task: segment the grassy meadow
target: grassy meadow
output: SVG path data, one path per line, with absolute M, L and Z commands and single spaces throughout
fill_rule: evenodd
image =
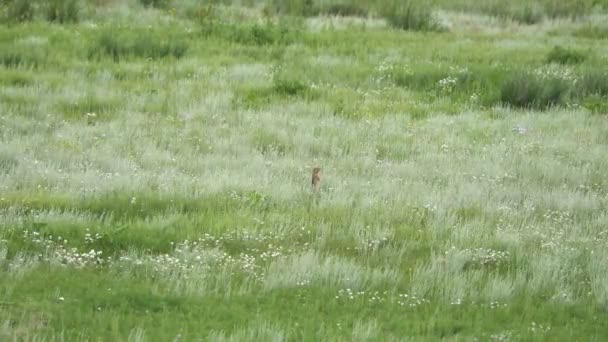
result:
M 97 0 L 0 0 L 0 341 L 606 341 L 608 331 L 608 2 L 587 0 L 487 1 L 297 0 L 293 1 Z M 321 167 L 321 189 L 311 191 L 312 167 Z

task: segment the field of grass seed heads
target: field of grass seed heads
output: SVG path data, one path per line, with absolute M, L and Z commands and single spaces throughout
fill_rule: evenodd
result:
M 608 339 L 608 48 L 608 2 L 587 0 L 488 1 L 481 5 L 471 0 L 425 2 L 421 0 L 174 1 L 170 0 L 0 0 L 0 341 L 602 341 Z M 321 167 L 319 191 L 311 187 L 312 168 Z

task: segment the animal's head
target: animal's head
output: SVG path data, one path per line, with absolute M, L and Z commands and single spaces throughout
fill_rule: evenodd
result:
M 313 168 L 313 174 L 318 174 L 321 170 L 322 169 L 318 167 L 314 167 L 316 168 Z

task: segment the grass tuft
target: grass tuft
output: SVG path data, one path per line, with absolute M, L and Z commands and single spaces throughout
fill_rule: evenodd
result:
M 36 68 L 43 63 L 45 57 L 45 53 L 44 49 L 19 46 L 15 45 L 3 46 L 0 52 L 0 65 L 1 65 L 7 68 Z
M 559 46 L 555 46 L 548 54 L 546 58 L 546 63 L 571 64 L 579 64 L 585 61 L 588 56 L 583 52 L 578 50 L 566 48 Z
M 266 6 L 266 11 L 268 12 L 286 15 L 299 16 L 313 16 L 319 14 L 318 10 L 315 5 L 313 0 L 294 0 L 290 1 L 276 0 L 270 0 Z
M 574 91 L 579 97 L 583 97 L 591 95 L 599 96 L 604 97 L 608 96 L 608 71 L 591 70 L 584 73 L 578 80 Z
M 342 2 L 338 3 L 332 4 L 321 10 L 323 14 L 339 16 L 366 17 L 369 15 L 368 9 L 358 4 L 350 2 Z
M 603 315 L 608 307 L 606 207 L 607 187 L 608 73 L 597 41 L 572 34 L 582 23 L 551 22 L 553 16 L 570 17 L 560 9 L 586 0 L 501 1 L 445 0 L 432 1 L 354 0 L 273 1 L 276 6 L 304 6 L 293 13 L 264 13 L 259 0 L 170 0 L 169 7 L 131 0 L 78 0 L 81 12 L 74 21 L 55 11 L 47 17 L 47 5 L 69 2 L 33 0 L 31 21 L 0 26 L 0 341 L 123 340 L 195 341 L 200 340 L 494 340 L 603 340 L 608 333 Z M 438 34 L 425 32 L 432 13 L 455 30 Z M 386 24 L 389 6 L 401 6 L 399 24 L 410 33 Z M 311 187 L 311 172 L 320 167 L 320 188 Z M 547 21 L 540 27 L 523 27 L 510 19 L 532 22 Z M 0 14 L 4 19 L 10 1 L 0 0 Z M 494 5 L 497 19 L 485 16 Z M 604 13 L 589 19 L 598 26 Z
M 8 0 L 0 3 L 0 10 L 4 9 L 4 15 L 2 19 L 7 22 L 23 22 L 30 21 L 34 18 L 35 14 L 35 2 L 28 0 Z
M 45 11 L 46 13 L 46 18 L 49 22 L 68 23 L 75 23 L 79 21 L 80 17 L 80 7 L 81 2 L 77 0 L 51 0 L 47 2 Z
M 251 139 L 251 143 L 255 147 L 257 151 L 264 155 L 270 154 L 274 154 L 279 156 L 283 156 L 294 149 L 294 144 L 282 137 L 273 132 L 269 132 L 263 129 L 259 129 L 255 131 Z
M 520 108 L 534 108 L 543 109 L 563 104 L 570 89 L 568 83 L 561 79 L 557 78 L 550 78 L 542 80 L 528 73 L 520 72 L 505 80 L 502 85 L 500 91 L 500 101 L 504 104 Z
M 167 9 L 170 4 L 170 0 L 139 0 L 139 3 L 146 7 L 150 7 L 160 9 Z
M 592 39 L 603 40 L 608 39 L 608 26 L 592 25 L 586 25 L 581 27 L 574 31 L 574 36 L 579 37 Z
M 130 57 L 161 59 L 171 57 L 178 59 L 184 56 L 188 48 L 188 43 L 182 36 L 152 31 L 123 31 L 119 32 L 109 29 L 101 33 L 97 39 L 91 45 L 89 49 L 89 58 L 105 56 L 111 57 L 114 62 L 119 62 L 124 59 Z
M 409 1 L 397 1 L 388 6 L 384 7 L 381 12 L 388 22 L 390 26 L 397 29 L 413 31 L 439 31 L 444 30 L 433 15 L 430 5 L 407 0 Z

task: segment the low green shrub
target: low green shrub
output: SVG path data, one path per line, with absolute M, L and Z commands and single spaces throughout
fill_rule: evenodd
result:
M 244 89 L 239 99 L 240 102 L 247 107 L 256 108 L 270 103 L 274 100 L 278 100 L 288 98 L 299 98 L 309 100 L 318 98 L 318 94 L 307 85 L 298 80 L 292 79 L 278 79 L 273 81 L 273 84 L 269 87 Z
M 232 37 L 233 41 L 243 44 L 256 45 L 267 45 L 276 43 L 282 40 L 283 32 L 279 29 L 271 25 L 264 25 L 254 24 L 249 26 L 237 26 L 235 30 L 232 31 Z
M 587 54 L 580 51 L 574 49 L 564 48 L 560 46 L 555 46 L 548 54 L 546 58 L 546 63 L 571 64 L 578 64 L 584 62 L 587 58 Z
M 269 0 L 266 5 L 265 11 L 268 12 L 277 14 L 297 16 L 313 16 L 318 14 L 319 12 L 318 8 L 315 5 L 313 0 L 292 0 L 288 1 L 282 0 Z
M 239 103 L 247 107 L 256 108 L 270 103 L 274 101 L 278 101 L 286 99 L 291 99 L 314 100 L 319 98 L 320 94 L 302 80 L 305 77 L 291 72 L 294 70 L 285 70 L 281 67 L 277 67 L 273 72 L 272 85 L 262 87 L 244 88 L 239 91 L 242 94 L 236 99 Z
M 508 10 L 496 16 L 509 19 L 522 24 L 531 25 L 539 23 L 545 18 L 541 9 L 537 7 L 529 5 L 525 5 L 523 6 Z
M 80 17 L 80 1 L 76 0 L 48 0 L 45 5 L 46 15 L 46 19 L 51 22 L 66 23 L 74 23 L 79 21 Z
M 262 24 L 233 24 L 214 21 L 208 21 L 202 28 L 202 33 L 204 37 L 209 38 L 214 37 L 245 45 L 265 46 L 266 45 L 285 45 L 297 40 L 299 36 L 299 32 L 292 29 L 285 25 L 268 23 Z
M 31 71 L 14 69 L 0 69 L 0 85 L 6 85 L 10 86 L 23 87 L 28 86 L 34 84 L 36 77 L 35 78 L 36 73 Z
M 19 163 L 19 159 L 18 156 L 8 150 L 0 150 L 0 174 L 7 174 L 12 171 L 15 167 L 17 167 Z
M 581 76 L 578 80 L 576 86 L 574 90 L 575 94 L 579 97 L 593 96 L 597 96 L 608 97 L 608 71 L 604 70 L 604 71 L 591 70 L 584 73 Z
M 592 13 L 597 9 L 602 7 L 606 8 L 606 2 L 603 0 L 562 0 L 558 1 L 552 0 L 540 0 L 534 1 L 514 0 L 510 1 L 498 0 L 472 1 L 466 0 L 439 0 L 436 2 L 441 8 L 465 12 L 475 12 L 517 22 L 523 24 L 537 24 L 545 19 L 566 18 L 576 19 Z
M 0 10 L 2 14 L 2 21 L 7 22 L 23 22 L 32 20 L 35 16 L 36 6 L 35 2 L 30 0 L 5 0 L 0 2 Z
M 582 106 L 593 113 L 600 114 L 608 114 L 608 102 L 606 98 L 599 96 L 592 96 L 585 98 L 582 102 Z
M 170 0 L 139 0 L 139 1 L 143 6 L 148 7 L 156 8 L 160 9 L 164 9 L 168 8 L 170 4 Z
M 44 49 L 37 49 L 29 47 L 25 47 L 14 45 L 7 46 L 3 44 L 0 48 L 0 65 L 1 65 L 7 68 L 36 68 L 44 61 L 45 55 Z
M 559 1 L 551 0 L 543 0 L 542 3 L 545 14 L 548 18 L 566 18 L 577 19 L 594 12 L 598 5 L 602 5 L 602 0 L 563 0 Z M 603 1 L 603 5 L 605 6 L 607 2 Z
M 308 86 L 298 80 L 290 79 L 275 79 L 273 83 L 272 90 L 273 88 L 274 93 L 281 95 L 290 96 L 297 96 L 304 95 L 308 90 Z
M 203 5 L 203 4 L 196 3 L 194 4 L 184 5 L 179 8 L 180 14 L 182 16 L 197 23 L 202 26 L 210 25 L 217 21 L 218 17 L 215 6 L 207 4 Z
M 275 133 L 262 129 L 257 129 L 253 134 L 251 138 L 251 143 L 255 147 L 257 151 L 264 155 L 269 154 L 274 154 L 282 156 L 290 152 L 294 149 L 293 143 L 281 137 Z
M 173 57 L 178 59 L 184 56 L 188 48 L 188 44 L 185 39 L 177 35 L 162 33 L 158 33 L 154 31 L 126 31 L 116 32 L 112 30 L 106 30 L 101 33 L 97 40 L 93 42 L 89 50 L 89 58 L 104 56 L 110 56 L 116 63 L 126 57 L 136 57 L 158 59 L 169 57 Z
M 533 71 L 529 70 L 513 70 L 489 66 L 475 65 L 464 67 L 453 66 L 449 67 L 425 64 L 407 68 L 390 67 L 391 72 L 384 76 L 392 80 L 396 86 L 403 87 L 434 100 L 438 98 L 449 98 L 452 103 L 465 103 L 491 106 L 502 104 L 517 108 L 544 109 L 561 105 L 586 103 L 590 106 L 597 107 L 597 99 L 608 100 L 608 70 L 593 70 L 589 69 L 583 72 L 574 72 L 569 68 L 558 65 L 550 65 Z
M 440 80 L 445 79 L 449 74 L 447 70 L 443 68 L 437 68 L 433 66 L 424 67 L 419 65 L 415 71 L 400 69 L 393 72 L 390 76 L 397 86 L 404 87 L 414 90 L 429 90 L 434 88 Z
M 428 4 L 407 0 L 409 1 L 395 1 L 392 4 L 381 9 L 382 16 L 388 21 L 389 25 L 397 29 L 416 31 L 441 31 L 443 29 L 432 13 L 432 8 Z
M 368 13 L 368 9 L 364 7 L 354 3 L 349 3 L 343 2 L 345 3 L 340 3 L 332 4 L 320 10 L 322 14 L 341 16 L 368 17 Z
M 439 97 L 443 98 L 447 96 L 454 102 L 461 103 L 476 103 L 484 105 L 491 105 L 500 101 L 500 86 L 509 73 L 501 68 L 479 65 L 474 65 L 463 67 L 438 67 L 434 65 L 418 65 L 412 68 L 393 68 L 392 74 L 388 76 L 396 86 L 408 88 L 413 91 L 420 92 L 433 98 Z
M 1 20 L 4 22 L 22 22 L 31 21 L 37 18 L 41 18 L 50 22 L 67 23 L 74 23 L 80 21 L 81 12 L 81 8 L 83 1 L 79 0 L 0 0 L 0 8 Z
M 581 27 L 574 31 L 573 35 L 577 37 L 581 37 L 585 38 L 602 40 L 603 39 L 608 39 L 608 26 L 590 25 L 585 26 Z
M 541 79 L 527 72 L 519 72 L 504 81 L 501 86 L 500 91 L 500 101 L 504 104 L 520 108 L 529 108 L 542 109 L 563 104 L 569 94 L 571 85 L 565 80 L 558 78 L 553 78 Z
M 501 1 L 489 1 L 485 2 L 476 3 L 470 2 L 464 10 L 478 12 L 498 18 L 512 21 L 523 24 L 530 25 L 540 23 L 544 18 L 544 10 L 542 5 L 538 2 L 528 3 L 524 3 Z
M 331 1 L 297 0 L 287 1 L 279 0 L 270 0 L 267 4 L 265 11 L 269 13 L 296 16 L 301 16 L 306 17 L 318 15 L 352 16 L 363 17 L 367 17 L 369 13 L 367 3 L 363 1 L 343 0 Z
M 92 94 L 87 95 L 87 96 L 70 103 L 63 103 L 59 104 L 59 109 L 66 120 L 96 120 L 102 118 L 107 118 L 110 114 L 114 114 L 120 107 L 120 102 L 118 98 L 108 97 L 102 97 Z

